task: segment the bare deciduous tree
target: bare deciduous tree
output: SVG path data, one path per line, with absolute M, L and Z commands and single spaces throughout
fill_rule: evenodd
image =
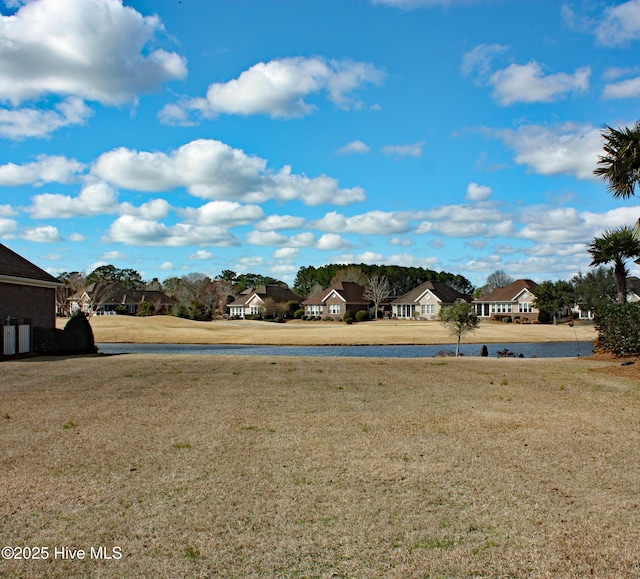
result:
M 365 288 L 364 297 L 374 302 L 374 319 L 377 319 L 377 314 L 380 303 L 390 296 L 390 284 L 388 278 L 385 276 L 379 276 L 377 275 L 370 278 Z

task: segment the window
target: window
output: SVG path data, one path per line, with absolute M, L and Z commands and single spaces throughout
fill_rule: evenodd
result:
M 322 305 L 314 304 L 315 305 L 310 305 L 306 306 L 305 311 L 306 309 L 306 315 L 310 315 L 315 316 L 321 315 L 323 311 L 323 307 Z
M 424 315 L 433 315 L 435 312 L 435 308 L 434 304 L 423 304 L 421 313 Z
M 329 314 L 332 315 L 339 315 L 341 312 L 341 308 L 340 304 L 329 304 Z
M 523 303 L 519 303 L 519 312 L 522 313 L 531 313 L 533 312 L 533 308 L 532 303 L 528 303 L 522 302 Z

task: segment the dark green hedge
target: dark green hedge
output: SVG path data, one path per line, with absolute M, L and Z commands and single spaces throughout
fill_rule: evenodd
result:
M 95 353 L 96 351 L 94 336 L 89 322 L 84 315 L 80 314 L 71 317 L 65 326 L 64 330 L 49 328 L 33 327 L 33 338 L 34 350 L 39 353 L 64 355 L 69 354 L 80 354 Z
M 594 324 L 598 334 L 597 348 L 609 352 L 619 355 L 640 354 L 640 303 L 627 303 L 625 304 L 611 304 L 596 309 L 595 313 Z

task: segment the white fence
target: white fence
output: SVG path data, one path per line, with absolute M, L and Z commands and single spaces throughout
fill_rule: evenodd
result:
M 31 326 L 27 325 L 20 325 L 18 326 L 8 325 L 3 327 L 2 338 L 2 354 L 6 356 L 31 352 Z

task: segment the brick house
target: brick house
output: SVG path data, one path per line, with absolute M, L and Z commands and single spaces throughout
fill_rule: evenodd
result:
M 529 279 L 519 279 L 504 287 L 497 288 L 492 292 L 473 300 L 477 315 L 482 319 L 488 319 L 501 320 L 506 317 L 516 320 L 532 322 L 538 320 L 539 310 L 533 306 L 534 296 L 533 291 L 539 284 Z
M 371 300 L 364 297 L 365 289 L 364 287 L 354 282 L 345 281 L 337 283 L 302 302 L 305 311 L 305 315 L 327 317 L 335 319 L 342 319 L 348 310 L 354 315 L 360 310 L 364 310 L 369 311 Z
M 6 325 L 25 324 L 36 327 L 55 328 L 56 296 L 56 289 L 62 285 L 56 278 L 0 243 L 0 324 Z
M 249 288 L 243 291 L 235 301 L 227 305 L 231 317 L 236 317 L 243 318 L 250 315 L 256 315 L 279 316 L 288 313 L 290 303 L 300 304 L 303 298 L 287 287 L 276 285 L 263 285 L 255 288 Z
M 454 289 L 445 282 L 431 281 L 427 281 L 399 298 L 391 302 L 392 316 L 401 319 L 418 319 L 429 320 L 438 319 L 441 308 L 454 304 L 459 298 L 469 302 L 471 297 L 461 293 Z

